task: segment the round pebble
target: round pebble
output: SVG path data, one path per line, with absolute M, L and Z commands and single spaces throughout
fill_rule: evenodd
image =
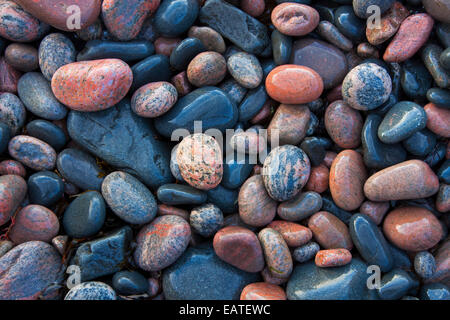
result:
M 216 233 L 219 230 L 223 223 L 223 214 L 220 209 L 216 206 L 212 204 L 206 204 L 199 207 L 194 208 L 191 212 L 190 217 L 190 224 L 194 232 L 199 234 L 204 237 L 209 237 Z
M 351 108 L 348 104 L 341 100 L 337 100 L 328 106 L 325 113 L 325 127 L 332 140 L 341 148 L 348 149 L 357 148 L 361 142 L 361 133 L 363 125 L 363 120 L 361 115 L 358 110 Z
M 216 52 L 211 51 L 207 51 L 199 54 L 189 63 L 187 70 L 187 75 L 189 82 L 198 87 L 218 85 L 224 78 L 226 73 L 226 62 L 222 55 Z
M 316 28 L 320 20 L 319 13 L 313 8 L 306 5 L 295 3 L 282 3 L 274 8 L 271 14 L 271 20 L 276 29 L 282 33 L 291 36 L 302 36 L 308 34 Z
M 293 266 L 292 256 L 291 255 L 288 247 L 281 234 L 273 229 L 269 228 L 265 228 L 259 232 L 258 237 L 261 243 L 265 259 L 269 272 L 274 276 L 281 278 L 288 278 L 292 272 Z
M 38 50 L 32 46 L 27 44 L 15 43 L 11 43 L 5 50 L 5 60 L 9 65 L 18 70 L 24 72 L 29 72 L 34 70 L 38 68 L 39 66 Z
M 351 240 L 348 228 L 344 223 L 331 213 L 325 211 L 321 211 L 316 213 L 308 219 L 308 228 L 312 231 L 314 239 L 325 249 L 337 249 L 341 248 L 351 250 L 353 246 L 352 240 Z
M 227 68 L 231 75 L 239 84 L 245 88 L 252 89 L 257 87 L 261 82 L 263 78 L 263 71 L 259 62 L 257 58 L 253 55 L 248 54 L 244 52 L 240 52 L 232 55 L 227 59 Z

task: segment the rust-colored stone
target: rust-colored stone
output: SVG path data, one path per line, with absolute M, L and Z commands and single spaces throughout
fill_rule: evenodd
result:
M 427 128 L 438 135 L 446 138 L 450 138 L 450 109 L 441 108 L 432 103 L 428 103 L 424 108 L 427 116 Z
M 298 247 L 309 242 L 312 237 L 312 233 L 310 229 L 299 224 L 292 222 L 278 220 L 270 223 L 267 227 L 275 230 L 279 232 L 289 247 Z
M 385 215 L 389 209 L 390 207 L 389 202 L 378 202 L 367 201 L 363 202 L 359 210 L 360 213 L 368 216 L 378 225 L 381 223 Z
M 332 163 L 337 156 L 337 153 L 331 151 L 327 151 L 324 159 L 323 162 L 328 168 L 331 168 Z
M 346 149 L 352 149 L 358 147 L 361 143 L 361 132 L 363 125 L 363 120 L 361 115 L 358 110 L 351 108 L 348 104 L 341 100 L 337 100 L 328 106 L 325 113 L 325 127 L 332 140 L 340 147 Z
M 275 276 L 281 278 L 288 278 L 292 272 L 293 266 L 293 261 L 288 247 L 281 234 L 275 230 L 270 228 L 264 228 L 259 232 L 258 237 L 262 247 L 266 263 L 270 273 Z
M 241 293 L 240 300 L 287 300 L 286 294 L 282 288 L 276 285 L 264 282 L 260 282 L 258 283 L 253 283 L 246 286 Z
M 331 249 L 329 250 L 321 250 L 316 254 L 315 259 L 315 264 L 319 267 L 335 267 L 342 266 L 348 264 L 352 260 L 352 256 L 349 250 L 345 249 Z
M 187 76 L 186 71 L 184 71 L 172 77 L 171 82 L 175 87 L 180 97 L 187 95 L 188 93 L 192 91 L 192 87 L 188 80 Z
M 312 232 L 314 237 L 321 246 L 326 249 L 333 249 L 344 248 L 350 250 L 352 249 L 353 245 L 348 228 L 344 223 L 331 213 L 325 211 L 321 211 L 316 213 L 309 218 L 308 225 L 309 228 Z
M 313 8 L 307 5 L 287 2 L 289 3 L 281 3 L 274 8 L 271 14 L 271 20 L 276 29 L 282 33 L 291 36 L 302 36 L 308 34 L 316 28 L 320 21 L 319 13 Z
M 318 193 L 322 193 L 326 191 L 328 189 L 329 183 L 329 168 L 322 164 L 318 165 L 320 166 L 312 167 L 309 179 L 305 187 L 305 190 L 310 191 L 314 191 Z
M 310 109 L 306 106 L 281 104 L 276 111 L 267 129 L 268 141 L 271 141 L 274 131 L 278 136 L 279 145 L 289 144 L 294 145 L 298 145 L 303 140 L 306 135 L 310 118 Z

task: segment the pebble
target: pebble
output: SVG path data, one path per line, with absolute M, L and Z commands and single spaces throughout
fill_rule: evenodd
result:
M 7 149 L 10 138 L 10 129 L 7 124 L 3 123 L 1 118 L 2 118 L 3 115 L 1 109 L 1 105 L 0 108 L 0 154 L 1 154 Z M 0 100 L 1 102 L 1 97 Z
M 153 23 L 158 33 L 167 37 L 175 37 L 184 34 L 192 25 L 197 18 L 199 11 L 199 3 L 195 0 L 167 0 L 161 2 L 153 18 Z
M 317 192 L 310 191 L 306 192 L 301 192 L 292 199 L 279 204 L 277 210 L 278 215 L 284 220 L 291 221 L 299 221 L 307 218 L 320 210 L 322 206 L 322 197 Z
M 22 102 L 29 111 L 38 117 L 49 120 L 60 120 L 65 118 L 67 114 L 67 107 L 60 103 L 57 99 L 51 89 L 50 83 L 46 80 L 42 74 L 37 72 L 30 72 L 21 77 L 18 83 L 18 94 Z
M 172 74 L 170 68 L 170 64 L 169 59 L 165 56 L 161 54 L 155 54 L 133 65 L 132 69 L 133 76 L 133 80 L 131 88 L 131 91 L 134 91 L 143 86 L 147 84 L 152 82 L 165 81 L 169 81 Z
M 267 227 L 279 232 L 289 247 L 298 247 L 303 245 L 307 243 L 311 240 L 312 236 L 312 232 L 307 228 L 299 224 L 292 222 L 290 222 L 279 220 L 275 221 L 272 221 Z
M 58 233 L 60 225 L 57 217 L 51 210 L 39 205 L 29 205 L 19 211 L 15 218 L 13 226 L 10 229 L 8 235 L 11 240 L 17 245 L 30 241 L 37 241 L 50 242 L 52 238 L 56 236 Z
M 353 10 L 352 6 L 344 5 L 337 8 L 334 13 L 334 24 L 344 36 L 355 42 L 359 42 L 363 41 L 366 24 L 366 22 L 356 16 Z
M 425 9 L 434 19 L 441 21 L 445 23 L 450 23 L 450 4 L 447 2 L 443 0 L 423 0 L 422 2 Z
M 389 241 L 401 249 L 408 251 L 416 252 L 426 250 L 431 248 L 437 244 L 442 239 L 443 231 L 442 227 L 439 221 L 431 212 L 423 208 L 417 207 L 402 207 L 391 211 L 386 217 L 383 224 L 383 231 Z
M 134 94 L 131 101 L 131 108 L 136 114 L 142 117 L 154 118 L 162 115 L 172 108 L 178 99 L 178 94 L 175 87 L 171 84 L 167 82 L 162 81 L 160 82 L 156 82 L 150 83 L 138 89 Z
M 414 281 L 407 272 L 401 269 L 395 269 L 390 272 L 384 275 L 383 276 L 380 283 L 380 287 L 376 290 L 379 297 L 383 300 L 396 300 L 407 294 L 415 285 Z
M 364 186 L 364 192 L 367 198 L 372 201 L 379 201 L 402 200 L 426 198 L 438 192 L 439 185 L 438 178 L 426 163 L 420 160 L 409 160 L 379 171 L 368 178 Z
M 14 247 L 14 243 L 8 240 L 1 240 L 0 243 L 0 259 L 3 256 Z
M 330 171 L 330 176 L 329 185 L 331 194 L 336 205 L 345 210 L 351 211 L 359 208 L 364 200 L 364 196 L 363 187 L 368 175 L 364 165 L 363 159 L 361 155 L 355 151 L 351 150 L 345 150 L 339 153 L 333 162 Z
M 9 128 L 9 135 L 12 136 L 16 135 L 23 126 L 25 122 L 26 118 L 26 110 L 20 99 L 15 95 L 11 93 L 4 93 L 0 95 L 0 122 L 7 125 Z
M 38 50 L 30 45 L 18 43 L 13 43 L 7 46 L 4 54 L 5 62 L 15 69 L 24 72 L 30 72 L 38 68 L 39 66 Z
M 312 231 L 314 239 L 325 249 L 337 249 L 341 248 L 351 250 L 353 245 L 348 228 L 344 223 L 331 213 L 324 211 L 320 211 L 311 216 L 308 221 L 308 228 Z
M 17 88 L 18 82 L 22 74 L 18 71 L 6 63 L 5 59 L 2 57 L 0 57 L 0 69 L 2 76 L 0 79 L 0 92 L 4 92 L 17 93 Z
M 276 29 L 272 31 L 271 37 L 272 51 L 274 61 L 276 65 L 283 65 L 288 63 L 291 54 L 292 48 L 292 38 L 289 36 L 283 34 Z
M 61 256 L 63 256 L 67 248 L 69 237 L 66 235 L 61 235 L 54 237 L 51 241 L 51 243 L 55 249 L 59 252 Z
M 33 137 L 23 135 L 19 135 L 10 140 L 8 148 L 10 155 L 15 159 L 19 161 L 28 167 L 34 170 L 51 170 L 55 167 L 56 157 L 56 152 L 51 146 L 44 142 L 40 140 Z
M 265 9 L 265 2 L 262 0 L 243 0 L 240 4 L 242 10 L 253 17 L 258 17 L 262 15 L 264 13 Z
M 450 211 L 450 186 L 446 184 L 441 184 L 436 199 L 436 209 L 440 212 L 445 212 Z
M 227 70 L 225 58 L 220 54 L 216 52 L 212 51 L 207 51 L 199 54 L 192 59 L 188 66 L 187 71 L 187 76 L 190 83 L 197 87 L 210 86 L 216 85 L 221 82 L 224 78 Z
M 241 293 L 240 300 L 286 300 L 286 294 L 283 289 L 279 286 L 273 284 L 262 282 L 253 283 L 246 286 Z
M 353 0 L 353 7 L 355 14 L 359 17 L 364 19 L 370 17 L 373 13 L 373 11 L 369 10 L 368 10 L 371 5 L 376 5 L 378 8 L 380 14 L 382 14 L 389 10 L 392 6 L 394 4 L 394 0 L 377 0 L 373 1 L 361 0 Z
M 21 204 L 25 198 L 27 194 L 27 185 L 25 181 L 22 177 L 15 175 L 4 175 L 0 177 L 0 205 L 0 226 L 1 226 L 8 222 L 14 214 Z
M 158 216 L 169 215 L 176 215 L 186 220 L 190 219 L 189 218 L 189 214 L 191 214 L 186 210 L 171 206 L 170 206 L 163 204 L 159 204 L 158 206 L 158 210 L 157 212 Z
M 360 207 L 359 210 L 360 213 L 367 216 L 371 218 L 376 225 L 380 225 L 385 215 L 389 209 L 390 207 L 389 202 L 382 202 L 364 201 Z
M 13 248 L 0 258 L 0 269 L 3 271 L 0 277 L 0 299 L 5 300 L 36 300 L 43 295 L 46 295 L 46 291 L 52 284 L 61 282 L 63 280 L 61 256 L 51 245 L 41 241 L 31 241 L 20 244 Z
M 443 284 L 439 283 L 433 283 L 431 284 L 427 284 L 422 287 L 420 291 L 420 296 L 421 300 L 450 300 L 450 291 L 449 287 Z
M 292 252 L 292 256 L 294 260 L 300 263 L 304 263 L 314 258 L 316 255 L 320 250 L 320 246 L 315 242 L 310 242 L 297 248 Z
M 178 70 L 182 70 L 187 68 L 190 61 L 201 52 L 207 51 L 206 47 L 203 44 L 199 39 L 195 38 L 186 38 L 179 43 L 172 51 L 170 57 L 170 63 L 172 67 Z
M 435 259 L 432 254 L 427 251 L 421 251 L 416 254 L 414 258 L 414 269 L 417 274 L 422 278 L 424 279 L 431 278 L 434 274 L 436 270 L 436 263 Z
M 170 38 L 160 37 L 155 40 L 154 44 L 155 46 L 155 50 L 156 54 L 163 55 L 169 57 L 171 56 L 171 54 L 176 47 L 180 44 L 182 40 L 178 38 Z
M 167 215 L 158 217 L 149 224 L 143 227 L 140 231 L 136 239 L 137 245 L 134 255 L 134 260 L 139 267 L 146 271 L 159 271 L 174 263 L 185 251 L 191 238 L 191 232 L 189 224 L 183 219 L 177 216 Z
M 57 151 L 61 150 L 67 142 L 66 134 L 62 129 L 55 124 L 49 121 L 38 119 L 40 120 L 34 120 L 28 123 L 26 127 L 27 135 L 31 136 L 41 140 L 47 143 Z
M 440 63 L 445 69 L 450 70 L 450 50 L 447 48 L 441 53 L 440 58 Z M 6 53 L 4 54 L 6 55 Z M 6 56 L 4 57 L 6 58 Z
M 275 230 L 270 228 L 265 228 L 258 233 L 258 238 L 261 243 L 266 263 L 269 270 L 272 275 L 281 278 L 285 279 L 289 277 L 292 271 L 293 267 L 293 263 L 291 254 L 287 245 L 281 234 Z
M 146 293 L 149 287 L 148 281 L 143 275 L 136 271 L 122 271 L 115 273 L 112 279 L 112 286 L 118 294 L 125 295 L 135 295 L 142 294 Z
M 100 168 L 96 159 L 89 154 L 81 150 L 72 148 L 67 148 L 58 154 L 56 164 L 59 174 L 67 181 L 73 184 L 83 190 L 95 190 L 100 191 L 102 182 L 103 182 L 105 174 L 101 168 Z
M 307 103 L 315 100 L 322 94 L 324 86 L 320 75 L 315 71 L 305 66 L 289 65 L 275 67 L 268 75 L 265 82 L 268 95 L 275 100 L 285 104 L 298 104 Z
M 432 103 L 433 103 L 437 106 L 443 108 L 450 109 L 450 92 L 447 90 L 439 88 L 432 88 L 428 90 L 426 95 L 428 100 Z
M 401 24 L 396 34 L 389 44 L 383 56 L 384 61 L 389 62 L 402 62 L 412 57 L 424 44 L 427 40 L 431 32 L 434 22 L 432 18 L 428 14 L 422 13 L 414 14 L 406 18 Z
M 64 35 L 60 33 L 52 33 L 43 38 L 39 46 L 39 63 L 40 69 L 44 77 L 49 81 L 51 81 L 54 74 L 59 68 L 70 63 L 75 62 L 76 58 L 76 52 L 75 47 L 71 40 Z
M 65 300 L 117 300 L 117 295 L 113 288 L 106 284 L 102 282 L 94 281 L 90 281 L 88 282 L 80 283 L 69 290 L 64 299 Z
M 427 129 L 423 129 L 414 133 L 410 137 L 403 141 L 403 145 L 408 152 L 413 155 L 420 156 L 425 156 L 433 150 L 436 145 L 436 135 Z
M 361 143 L 361 133 L 363 125 L 363 120 L 361 115 L 358 110 L 351 108 L 348 104 L 341 100 L 337 100 L 328 106 L 325 113 L 325 127 L 332 140 L 340 147 L 346 149 L 350 149 L 358 147 Z
M 239 84 L 245 88 L 252 89 L 258 87 L 261 82 L 263 78 L 263 71 L 260 64 L 258 60 L 254 55 L 248 54 L 244 52 L 240 52 L 232 55 L 227 59 L 227 68 L 231 75 Z
M 26 170 L 25 168 L 20 162 L 12 160 L 4 160 L 0 162 L 0 175 L 17 175 L 22 177 L 25 178 L 26 174 Z
M 326 154 L 326 148 L 330 146 L 330 140 L 325 138 L 313 137 L 306 137 L 300 145 L 300 147 L 306 154 L 310 160 L 312 166 L 318 166 L 322 163 L 324 158 Z
M 245 122 L 251 119 L 259 113 L 267 102 L 269 97 L 268 97 L 265 85 L 262 84 L 258 87 L 254 89 L 248 91 L 244 98 L 240 104 L 238 110 L 239 108 L 239 121 Z
M 440 56 L 444 50 L 436 44 L 428 44 L 422 49 L 421 54 L 422 60 L 429 72 L 432 76 L 437 85 L 441 88 L 447 88 L 450 84 L 450 77 L 447 70 L 444 69 L 440 64 Z
M 131 86 L 133 79 L 133 75 L 129 66 L 124 62 L 118 59 L 104 59 L 100 60 L 75 62 L 68 64 L 58 69 L 53 76 L 51 82 L 52 90 L 56 98 L 62 103 L 73 110 L 80 111 L 99 111 L 110 108 L 124 98 Z M 84 93 L 82 96 L 76 94 L 80 91 Z
M 329 250 L 322 250 L 318 251 L 315 257 L 315 264 L 319 267 L 325 268 L 332 267 L 337 267 L 342 266 L 348 264 L 352 260 L 352 256 L 349 250 L 345 249 L 331 249 Z
M 188 36 L 190 37 L 199 39 L 208 51 L 214 51 L 222 54 L 225 52 L 226 48 L 225 42 L 221 35 L 216 31 L 210 27 L 206 27 L 192 26 L 188 32 Z
M 148 223 L 155 218 L 157 210 L 157 206 L 155 198 L 145 185 L 132 175 L 125 172 L 117 171 L 106 176 L 101 185 L 101 193 L 109 207 L 116 215 L 126 222 L 132 224 L 143 224 Z
M 119 59 L 126 62 L 141 60 L 154 54 L 155 50 L 154 46 L 151 42 L 142 40 L 137 40 L 125 42 L 121 42 L 109 40 L 94 39 L 87 41 L 85 47 L 77 54 L 77 61 L 85 61 L 110 58 Z
M 432 103 L 428 103 L 424 108 L 426 115 L 426 125 L 429 130 L 438 135 L 446 138 L 450 138 L 450 129 L 448 125 L 450 118 L 450 110 L 439 107 Z
M 179 96 L 181 97 L 186 95 L 192 91 L 192 86 L 189 82 L 187 76 L 186 71 L 184 71 L 172 77 L 171 82 L 175 87 Z
M 265 264 L 261 245 L 256 235 L 251 231 L 243 227 L 237 226 L 229 226 L 220 230 L 215 234 L 213 242 L 214 251 L 219 258 L 237 268 L 247 272 L 259 272 L 263 269 Z
M 68 206 L 63 215 L 62 224 L 67 235 L 74 238 L 84 238 L 96 235 L 104 225 L 106 214 L 106 208 L 104 200 L 100 193 L 96 191 L 89 191 L 78 196 Z
M 427 93 L 428 89 L 430 89 L 433 83 L 433 79 L 432 77 L 424 65 L 417 60 L 407 60 L 403 63 L 403 67 L 401 70 L 401 86 L 405 94 L 409 97 L 413 99 L 421 98 L 425 98 Z
M 323 38 L 335 46 L 344 51 L 349 51 L 353 48 L 353 44 L 351 40 L 344 36 L 337 28 L 334 24 L 326 20 L 322 20 L 318 25 L 315 31 Z
M 104 30 L 103 29 L 102 23 L 100 19 L 96 19 L 92 24 L 81 30 L 76 31 L 76 33 L 80 38 L 81 39 L 85 41 L 89 41 L 94 40 L 101 39 Z
M 157 192 L 157 196 L 158 200 L 167 205 L 197 205 L 205 203 L 207 199 L 207 194 L 204 192 L 188 185 L 174 184 L 165 184 L 158 188 Z
M 385 69 L 373 63 L 362 63 L 351 70 L 345 77 L 342 84 L 342 95 L 345 102 L 349 104 L 352 108 L 359 110 L 371 110 L 377 108 L 387 101 L 392 89 L 392 84 L 390 76 Z
M 283 3 L 276 6 L 271 13 L 271 20 L 276 29 L 285 35 L 294 36 L 302 36 L 308 34 L 316 28 L 320 20 L 319 13 L 313 8 L 306 5 L 294 3 Z
M 193 231 L 199 234 L 204 237 L 209 237 L 213 235 L 220 229 L 223 224 L 223 214 L 221 210 L 216 206 L 212 204 L 206 204 L 195 208 L 191 211 L 190 218 L 190 225 Z

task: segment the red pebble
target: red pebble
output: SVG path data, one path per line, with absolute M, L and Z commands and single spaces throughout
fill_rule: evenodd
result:
M 24 166 L 19 162 L 14 160 L 5 160 L 1 162 L 0 163 L 0 175 L 16 175 L 20 176 L 24 178 L 26 175 L 26 170 Z
M 251 16 L 256 17 L 258 17 L 264 13 L 265 7 L 265 1 L 263 0 L 241 0 L 240 5 L 242 10 Z
M 299 224 L 293 222 L 283 221 L 277 220 L 279 221 L 274 221 L 270 223 L 267 227 L 275 230 L 279 232 L 289 247 L 298 247 L 309 242 L 312 238 L 312 233 L 310 229 Z
M 316 167 L 312 167 L 309 179 L 305 187 L 305 190 L 310 191 L 314 191 L 318 193 L 322 193 L 326 191 L 328 189 L 329 183 L 329 170 L 325 165 L 321 164 L 320 165 Z
M 332 249 L 330 250 L 320 250 L 316 255 L 315 260 L 315 264 L 319 267 L 335 267 L 342 266 L 348 264 L 352 260 L 352 256 L 349 250 L 345 249 Z
M 361 214 L 363 214 L 368 216 L 378 225 L 380 224 L 390 207 L 389 202 L 378 202 L 366 201 L 364 202 L 363 202 L 359 210 Z
M 262 282 L 257 283 L 253 283 L 246 286 L 241 293 L 240 300 L 286 300 L 286 294 L 282 288 L 276 285 L 268 283 Z

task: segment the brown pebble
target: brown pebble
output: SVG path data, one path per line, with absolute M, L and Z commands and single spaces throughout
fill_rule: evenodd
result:
M 224 53 L 226 49 L 226 46 L 223 38 L 218 32 L 213 29 L 208 27 L 204 27 L 192 26 L 188 32 L 188 37 L 196 38 L 199 39 L 208 51 L 214 51 L 220 53 Z
M 378 225 L 381 223 L 385 215 L 389 209 L 390 207 L 389 202 L 378 202 L 367 201 L 363 202 L 359 210 L 360 213 L 368 216 Z
M 331 249 L 344 248 L 350 250 L 352 249 L 353 245 L 348 228 L 344 223 L 331 213 L 324 211 L 320 211 L 315 214 L 309 218 L 308 225 L 309 229 L 312 231 L 314 238 L 323 248 L 327 249 Z
M 216 85 L 221 82 L 224 78 L 227 71 L 227 67 L 225 59 L 222 55 L 216 52 L 212 51 L 208 51 L 198 54 L 189 64 L 187 70 L 187 75 L 189 82 L 198 87 L 207 86 L 212 86 Z
M 428 129 L 440 136 L 447 138 L 450 138 L 450 109 L 447 109 L 438 107 L 432 103 L 428 103 L 424 108 L 427 116 L 427 121 L 426 125 Z
M 6 48 L 5 53 L 5 59 L 8 64 L 14 68 L 20 71 L 25 72 L 29 72 L 34 70 L 39 67 L 38 53 L 37 49 L 30 45 L 17 43 L 12 43 Z
M 303 140 L 306 135 L 310 118 L 310 109 L 306 106 L 281 104 L 277 109 L 267 129 L 268 142 L 272 140 L 275 131 L 278 136 L 279 145 L 289 144 L 294 145 L 298 145 Z
M 189 212 L 186 210 L 179 208 L 163 204 L 159 204 L 157 213 L 159 216 L 168 215 L 176 215 L 186 220 L 187 221 L 189 221 Z
M 311 171 L 309 179 L 305 187 L 305 190 L 310 191 L 314 191 L 318 193 L 322 193 L 326 191 L 328 189 L 329 183 L 329 170 L 325 165 L 321 164 L 321 165 L 314 167 L 311 168 Z
M 331 151 L 327 151 L 324 159 L 323 162 L 328 168 L 331 168 L 332 163 L 336 157 L 337 155 L 337 153 Z
M 178 46 L 181 41 L 181 39 L 177 38 L 168 38 L 160 37 L 156 39 L 154 43 L 155 51 L 156 54 L 161 54 L 170 57 L 171 54 L 174 49 Z
M 349 250 L 345 249 L 332 249 L 328 250 L 321 250 L 316 254 L 315 258 L 315 262 L 316 266 L 325 268 L 328 267 L 336 267 L 345 265 L 351 262 L 352 256 Z
M 346 149 L 352 149 L 358 147 L 361 143 L 361 133 L 363 125 L 363 119 L 359 111 L 352 108 L 342 100 L 332 102 L 327 108 L 324 117 L 325 126 L 328 133 L 333 141 L 340 147 Z
M 312 237 L 312 233 L 310 229 L 299 224 L 292 222 L 278 220 L 276 221 L 272 221 L 267 227 L 275 230 L 279 232 L 289 247 L 298 247 L 309 242 Z
M 187 95 L 188 93 L 192 91 L 192 87 L 187 77 L 186 71 L 184 71 L 172 77 L 171 82 L 175 87 L 180 97 Z
M 364 43 L 360 43 L 357 47 L 357 54 L 362 58 L 373 58 L 378 59 L 379 57 L 379 53 L 377 49 L 377 48 L 366 42 L 362 42 Z

